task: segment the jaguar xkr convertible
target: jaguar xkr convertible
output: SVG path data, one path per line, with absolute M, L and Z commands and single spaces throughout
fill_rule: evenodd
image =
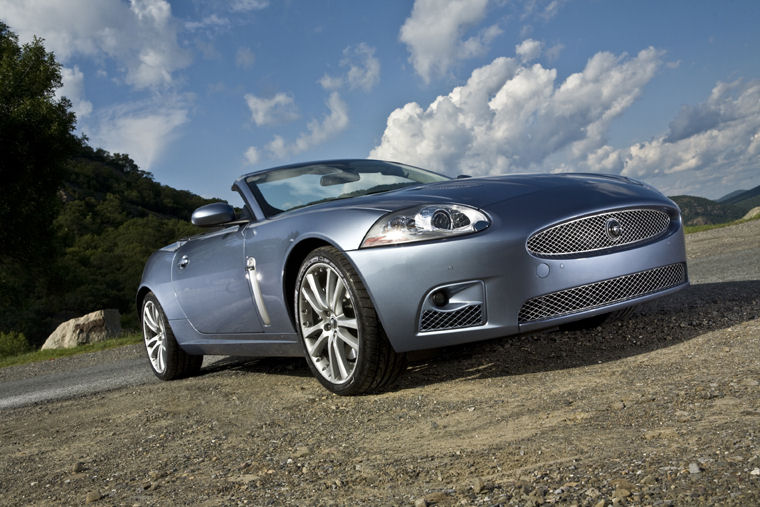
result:
M 329 390 L 342 396 L 377 391 L 391 384 L 405 367 L 406 352 L 477 341 L 582 321 L 597 323 L 644 301 L 665 296 L 688 285 L 683 228 L 678 207 L 651 186 L 625 177 L 590 174 L 515 175 L 456 179 L 399 163 L 371 160 L 334 160 L 284 166 L 243 175 L 233 185 L 245 204 L 237 210 L 223 201 L 203 206 L 193 213 L 192 222 L 210 232 L 175 242 L 154 253 L 147 262 L 136 298 L 150 366 L 159 378 L 169 380 L 198 372 L 204 354 L 247 356 L 304 356 L 315 377 Z

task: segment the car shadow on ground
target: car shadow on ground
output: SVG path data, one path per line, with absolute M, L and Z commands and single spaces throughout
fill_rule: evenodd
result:
M 566 331 L 555 328 L 529 334 L 510 336 L 489 341 L 437 349 L 412 360 L 405 374 L 394 389 L 401 390 L 431 383 L 466 378 L 492 378 L 572 368 L 612 361 L 675 345 L 712 331 L 725 328 L 760 317 L 760 280 L 695 285 L 668 297 L 640 305 L 629 318 L 616 322 L 609 322 L 591 329 L 575 331 Z
M 202 376 L 226 372 L 264 373 L 278 375 L 284 375 L 296 377 L 310 377 L 311 373 L 303 357 L 250 357 L 228 356 L 215 356 L 209 361 L 205 362 L 198 376 Z
M 633 314 L 623 321 L 609 322 L 591 329 L 575 331 L 566 331 L 555 328 L 529 334 L 508 336 L 491 340 L 415 353 L 410 357 L 409 366 L 392 391 L 408 389 L 428 384 L 460 379 L 493 378 L 572 368 L 612 361 L 675 345 L 706 333 L 760 317 L 760 281 L 742 281 L 694 285 L 671 296 L 640 305 Z M 312 377 L 304 358 L 275 358 L 219 357 L 204 366 L 199 375 L 222 374 L 229 372 L 261 373 L 297 377 Z

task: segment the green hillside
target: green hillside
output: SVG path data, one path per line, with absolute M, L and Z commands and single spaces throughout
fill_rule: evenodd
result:
M 760 206 L 760 185 L 749 190 L 737 193 L 731 193 L 724 197 L 722 203 L 734 206 L 746 212 L 757 206 Z
M 189 223 L 189 216 L 195 208 L 213 201 L 182 190 L 177 190 L 154 181 L 150 173 L 140 170 L 128 156 L 93 149 L 83 143 L 67 165 L 63 183 L 58 191 L 59 211 L 53 222 L 54 236 L 48 239 L 58 253 L 50 262 L 48 276 L 43 285 L 34 287 L 34 299 L 29 300 L 21 293 L 16 294 L 9 312 L 0 310 L 0 330 L 22 331 L 33 345 L 40 345 L 51 331 L 62 321 L 103 308 L 118 308 L 123 315 L 123 324 L 130 328 L 137 325 L 134 298 L 145 261 L 153 251 L 180 238 L 199 233 L 199 229 Z M 23 285 L 23 277 L 15 283 Z
M 673 196 L 669 197 L 680 207 L 682 213 L 684 224 L 688 226 L 701 225 L 708 225 L 728 222 L 742 218 L 745 213 L 741 208 L 730 204 L 716 202 L 705 198 L 685 195 L 683 196 Z
M 717 199 L 715 199 L 716 202 L 721 203 L 722 203 L 730 199 L 747 191 L 746 189 L 739 189 L 741 190 L 736 190 L 729 193 Z
M 76 119 L 69 100 L 56 92 L 62 85 L 61 66 L 38 38 L 21 45 L 16 35 L 0 20 L 0 217 L 0 324 L 0 356 L 21 352 L 30 345 L 40 345 L 57 325 L 69 318 L 105 308 L 117 308 L 122 312 L 127 326 L 136 324 L 134 298 L 145 261 L 153 251 L 181 237 L 197 233 L 197 229 L 187 221 L 193 209 L 210 201 L 186 191 L 177 190 L 155 182 L 151 174 L 138 168 L 128 156 L 91 148 L 84 138 L 75 137 Z

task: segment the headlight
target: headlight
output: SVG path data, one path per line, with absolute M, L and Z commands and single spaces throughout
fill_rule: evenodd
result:
M 362 242 L 361 248 L 446 238 L 481 231 L 490 226 L 490 221 L 484 213 L 472 207 L 459 204 L 438 204 L 434 205 L 423 205 L 391 213 L 380 218 L 371 228 Z

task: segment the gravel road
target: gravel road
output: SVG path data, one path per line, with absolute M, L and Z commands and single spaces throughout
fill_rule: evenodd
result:
M 164 384 L 153 381 L 137 346 L 0 370 L 0 390 L 13 386 L 29 394 L 35 385 L 59 398 L 54 401 L 0 409 L 0 504 L 75 504 L 90 503 L 144 505 L 186 503 L 203 505 L 262 504 L 536 505 L 545 504 L 609 505 L 760 504 L 760 485 L 760 221 L 688 235 L 689 273 L 694 286 L 670 298 L 641 305 L 630 319 L 585 331 L 550 331 L 441 350 L 416 359 L 393 392 L 347 399 L 327 394 L 311 376 L 303 360 L 208 358 L 199 377 Z M 58 392 L 70 377 L 81 376 L 99 392 Z

